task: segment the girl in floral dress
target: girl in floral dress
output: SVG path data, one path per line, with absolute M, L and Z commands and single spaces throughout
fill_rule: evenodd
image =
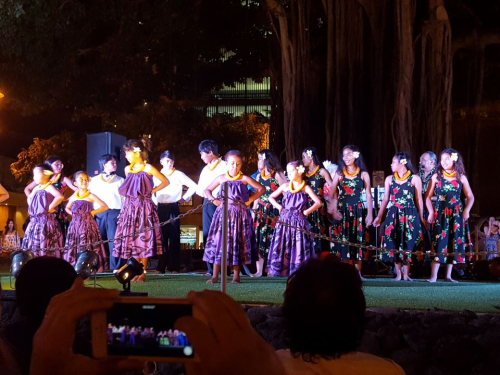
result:
M 227 264 L 233 266 L 234 270 L 232 284 L 240 283 L 239 271 L 242 264 L 251 264 L 252 258 L 256 257 L 257 250 L 251 212 L 240 204 L 249 206 L 265 192 L 265 188 L 249 176 L 243 175 L 241 171 L 242 161 L 240 151 L 232 150 L 225 155 L 228 170 L 225 174 L 218 177 L 211 183 L 205 191 L 205 196 L 217 206 L 210 228 L 203 258 L 206 262 L 213 263 L 213 276 L 206 283 L 214 283 L 218 281 L 221 264 L 223 246 L 222 225 L 228 225 Z M 225 183 L 228 187 L 228 223 L 222 223 L 223 207 L 221 203 Z M 211 192 L 220 185 L 219 198 L 215 199 Z M 247 185 L 253 186 L 255 192 L 250 196 Z
M 433 250 L 436 254 L 433 258 L 429 282 L 436 282 L 439 268 L 442 263 L 446 263 L 446 270 L 445 281 L 456 282 L 451 276 L 452 269 L 454 263 L 465 263 L 465 248 L 471 245 L 470 234 L 467 221 L 469 217 L 471 208 L 474 202 L 474 197 L 467 178 L 461 155 L 455 149 L 449 148 L 442 151 L 440 163 L 437 173 L 433 175 L 426 195 L 426 205 L 429 212 L 428 223 L 433 225 Z M 461 195 L 462 189 L 465 195 L 466 206 L 462 204 Z M 432 204 L 431 196 L 436 196 L 437 200 Z M 447 253 L 456 253 L 452 256 L 448 256 Z
M 146 270 L 148 258 L 162 253 L 161 231 L 160 227 L 150 228 L 158 225 L 159 221 L 154 203 L 151 199 L 151 195 L 169 185 L 169 180 L 154 167 L 147 163 L 147 153 L 145 143 L 139 140 L 128 140 L 123 147 L 126 159 L 130 163 L 125 169 L 126 179 L 120 187 L 119 192 L 125 199 L 118 220 L 113 251 L 113 257 L 121 258 L 120 262 L 123 263 L 132 256 L 141 262 Z M 145 278 L 145 273 L 134 278 L 132 282 L 143 282 Z M 161 183 L 154 188 L 153 182 L 154 175 Z M 131 235 L 136 232 L 142 232 L 137 235 Z M 127 236 L 120 239 L 122 235 Z
M 306 171 L 305 179 L 307 183 L 312 189 L 315 194 L 320 198 L 322 204 L 320 208 L 309 215 L 308 220 L 311 227 L 311 231 L 318 234 L 324 235 L 328 233 L 327 226 L 327 206 L 323 191 L 325 184 L 332 185 L 332 179 L 330 173 L 324 168 L 322 168 L 322 164 L 315 147 L 308 147 L 303 150 L 302 157 L 302 161 Z M 314 241 L 315 245 L 315 253 L 319 254 L 324 251 L 329 251 L 329 242 L 315 237 Z M 311 207 L 314 203 L 311 198 L 308 198 L 308 203 Z
M 68 262 L 74 266 L 77 259 L 77 254 L 84 251 L 89 250 L 93 251 L 99 255 L 100 259 L 101 271 L 106 255 L 103 244 L 95 245 L 89 248 L 86 245 L 97 242 L 102 240 L 97 222 L 94 218 L 95 215 L 104 212 L 108 209 L 107 205 L 95 195 L 88 190 L 89 179 L 87 174 L 83 171 L 77 171 L 73 177 L 73 181 L 78 189 L 69 199 L 65 209 L 68 214 L 73 217 L 68 229 L 65 245 L 67 249 L 63 257 Z M 100 207 L 94 210 L 94 202 Z
M 332 196 L 330 200 L 332 202 L 328 208 L 337 222 L 332 225 L 331 236 L 337 240 L 360 244 L 365 243 L 365 234 L 366 228 L 372 224 L 373 218 L 373 204 L 370 179 L 362 155 L 357 147 L 353 145 L 348 145 L 343 148 L 339 162 L 337 172 L 333 178 L 331 192 Z M 361 274 L 362 261 L 363 257 L 363 250 L 359 248 L 333 243 L 332 246 L 332 252 L 338 256 L 343 261 L 353 263 Z M 363 190 L 365 191 L 367 207 L 365 208 L 363 204 L 362 197 Z
M 59 223 L 57 222 L 55 214 L 57 207 L 64 199 L 62 195 L 51 183 L 50 179 L 53 174 L 51 167 L 46 164 L 39 164 L 33 170 L 33 178 L 35 186 L 31 191 L 28 197 L 28 211 L 30 218 L 22 243 L 22 248 L 33 252 L 35 256 L 43 256 L 47 255 L 51 256 L 60 257 L 60 251 L 48 252 L 45 249 L 54 248 L 60 248 L 64 245 Z
M 383 227 L 382 247 L 388 250 L 389 259 L 395 263 L 396 275 L 395 281 L 400 281 L 402 277 L 402 263 L 403 265 L 403 277 L 405 281 L 412 281 L 409 276 L 409 271 L 412 260 L 412 253 L 420 242 L 422 238 L 423 206 L 421 193 L 422 185 L 420 177 L 416 174 L 409 157 L 406 153 L 398 153 L 392 158 L 391 168 L 394 174 L 387 177 L 385 181 L 385 191 L 378 215 L 372 224 L 377 228 L 380 224 L 386 208 L 389 204 L 388 212 Z M 394 254 L 393 250 L 408 251 L 408 253 L 398 253 Z
M 265 148 L 258 153 L 258 168 L 261 172 L 256 176 L 256 181 L 265 187 L 265 193 L 258 199 L 254 201 L 254 209 L 258 210 L 255 214 L 254 223 L 259 258 L 257 264 L 257 272 L 250 275 L 253 277 L 258 277 L 262 276 L 263 270 L 266 269 L 265 264 L 267 260 L 270 245 L 274 230 L 275 222 L 273 218 L 279 216 L 279 212 L 269 201 L 269 195 L 278 189 L 280 185 L 287 182 L 282 167 L 277 157 L 273 151 Z M 271 217 L 271 218 L 262 216 L 262 213 Z
M 302 177 L 305 172 L 305 168 L 301 165 L 299 161 L 293 161 L 287 164 L 287 174 L 290 182 L 282 185 L 273 193 L 269 196 L 269 200 L 274 207 L 280 212 L 279 221 L 276 225 L 270 248 L 268 259 L 268 276 L 288 276 L 294 273 L 299 267 L 302 262 L 314 256 L 314 243 L 312 237 L 301 230 L 310 231 L 310 226 L 307 219 L 309 215 L 321 207 L 322 203 L 320 199 Z M 276 199 L 283 194 L 282 204 L 278 203 Z M 308 203 L 308 197 L 315 203 L 311 207 Z

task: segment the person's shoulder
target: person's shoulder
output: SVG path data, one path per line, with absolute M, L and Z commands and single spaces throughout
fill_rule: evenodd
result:
M 342 356 L 341 356 L 340 360 L 344 359 L 346 360 L 355 361 L 358 365 L 360 369 L 366 368 L 367 372 L 376 375 L 380 374 L 389 375 L 404 375 L 405 373 L 403 369 L 397 364 L 392 360 L 376 356 L 368 353 L 359 352 L 355 352 Z

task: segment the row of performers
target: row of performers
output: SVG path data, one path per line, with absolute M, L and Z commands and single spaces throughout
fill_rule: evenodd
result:
M 274 152 L 267 150 L 259 151 L 259 173 L 254 178 L 241 174 L 242 158 L 238 151 L 229 152 L 224 161 L 219 157 L 216 143 L 207 139 L 198 146 L 201 157 L 206 164 L 196 188 L 190 187 L 207 200 L 203 214 L 205 252 L 204 260 L 215 265 L 210 282 L 217 281 L 222 247 L 222 218 L 218 193 L 222 185 L 228 184 L 231 201 L 237 200 L 258 209 L 253 221 L 248 210 L 237 204 L 230 204 L 228 263 L 235 267 L 233 282 L 239 282 L 239 266 L 257 261 L 257 277 L 266 269 L 269 276 L 287 276 L 294 272 L 301 262 L 325 249 L 325 241 L 315 240 L 297 228 L 325 234 L 327 226 L 326 213 L 330 212 L 335 220 L 329 231 L 334 239 L 364 244 L 366 226 L 380 225 L 387 207 L 388 211 L 383 228 L 383 245 L 389 255 L 394 255 L 398 279 L 407 279 L 411 256 L 391 253 L 395 250 L 416 250 L 425 230 L 432 232 L 432 249 L 439 254 L 434 259 L 430 281 L 435 281 L 440 263 L 447 263 L 446 279 L 451 281 L 451 267 L 454 262 L 464 262 L 464 256 L 445 256 L 448 252 L 463 253 L 470 242 L 466 223 L 474 199 L 465 175 L 461 155 L 451 148 L 441 152 L 441 162 L 431 180 L 426 196 L 428 214 L 424 216 L 421 179 L 414 172 L 409 157 L 401 152 L 394 156 L 391 166 L 393 173 L 385 182 L 385 194 L 379 215 L 373 220 L 370 180 L 359 148 L 350 145 L 343 148 L 337 171 L 332 175 L 322 165 L 314 147 L 304 149 L 301 161 L 292 161 L 287 166 L 287 180 Z M 63 236 L 56 221 L 66 212 L 73 216 L 65 241 L 68 250 L 61 256 L 74 264 L 76 252 L 82 249 L 81 245 L 100 241 L 99 228 L 110 238 L 115 238 L 114 245 L 109 247 L 114 270 L 132 255 L 146 264 L 149 257 L 165 253 L 160 259 L 179 258 L 172 250 L 172 233 L 164 233 L 162 246 L 160 230 L 156 228 L 137 235 L 131 235 L 159 223 L 157 212 L 173 203 L 163 202 L 159 198 L 173 180 L 181 189 L 174 194 L 178 200 L 189 199 L 187 192 L 181 199 L 183 183 L 174 178 L 175 168 L 173 155 L 167 152 L 161 156 L 163 168 L 160 172 L 147 163 L 146 146 L 139 140 L 130 140 L 123 146 L 128 163 L 125 181 L 113 173 L 116 169 L 116 161 L 109 155 L 109 160 L 102 160 L 103 174 L 93 179 L 89 190 L 89 177 L 83 172 L 74 173 L 74 187 L 67 178 L 61 178 L 62 162 L 58 161 L 34 167 L 34 184 L 27 187 L 30 219 L 23 242 L 22 248 L 37 249 L 36 255 L 45 255 L 43 249 L 62 246 Z M 360 268 L 363 251 L 354 247 L 335 245 L 329 250 Z M 56 185 L 63 182 L 75 190 L 64 210 L 57 208 L 64 198 Z M 115 208 L 113 203 L 122 200 L 115 192 L 123 196 L 122 209 Z M 460 194 L 463 187 L 467 206 L 462 206 Z M 104 248 L 100 245 L 92 249 L 104 256 Z M 117 222 L 116 233 L 105 228 Z M 366 209 L 362 200 L 363 190 L 366 194 Z M 150 197 L 157 195 L 157 208 Z M 276 216 L 285 224 L 275 223 Z M 136 281 L 145 280 L 143 274 Z M 438 197 L 433 204 L 432 196 Z

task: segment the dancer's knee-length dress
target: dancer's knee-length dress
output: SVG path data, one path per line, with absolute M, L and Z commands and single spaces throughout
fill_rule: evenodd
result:
M 276 224 L 268 258 L 268 276 L 288 276 L 294 273 L 299 267 L 302 262 L 314 256 L 314 244 L 313 237 L 297 229 L 310 231 L 311 229 L 307 219 L 302 212 L 307 209 L 308 205 L 307 200 L 307 195 L 303 190 L 296 193 L 288 191 L 284 191 L 282 203 L 283 208 L 279 217 L 279 220 L 292 226 L 290 226 L 279 223 Z
M 77 254 L 88 250 L 96 252 L 100 257 L 101 265 L 105 257 L 105 252 L 103 244 L 95 245 L 91 247 L 85 245 L 101 241 L 101 237 L 97 223 L 91 214 L 93 207 L 93 203 L 85 200 L 75 200 L 71 206 L 72 220 L 69 226 L 67 234 L 65 247 L 68 248 L 62 257 L 71 264 L 74 265 L 76 261 Z
M 30 216 L 30 220 L 25 232 L 22 244 L 22 248 L 32 251 L 35 256 L 51 256 L 60 257 L 60 252 L 47 252 L 46 249 L 53 248 L 61 248 L 63 245 L 63 239 L 59 223 L 56 219 L 55 213 L 49 213 L 48 209 L 55 197 L 45 190 L 39 190 L 35 192 L 29 205 L 28 212 Z
M 343 173 L 340 177 L 338 186 L 339 190 L 338 207 L 339 211 L 342 215 L 342 219 L 332 225 L 331 235 L 334 239 L 342 241 L 347 241 L 352 243 L 365 244 L 365 232 L 366 226 L 365 221 L 366 211 L 362 199 L 362 193 L 364 189 L 364 183 L 361 177 L 361 171 L 352 179 L 347 178 Z M 363 249 L 332 243 L 331 251 L 343 260 L 363 260 Z
M 255 233 L 259 256 L 263 259 L 267 259 L 276 221 L 272 219 L 279 216 L 279 212 L 269 201 L 269 196 L 279 188 L 279 183 L 273 176 L 265 179 L 258 175 L 256 181 L 265 187 L 265 193 L 258 199 L 257 211 L 254 224 L 255 228 Z M 262 216 L 262 213 L 271 217 L 271 218 Z
M 248 201 L 249 195 L 247 186 L 241 180 L 222 182 L 218 198 L 222 196 L 225 184 L 228 184 L 228 221 L 226 225 L 228 225 L 227 264 L 233 266 L 248 264 L 256 260 L 257 254 L 257 245 L 255 239 L 255 234 L 253 228 L 253 223 L 250 211 L 235 202 L 238 201 L 242 204 Z M 204 261 L 220 265 L 221 263 L 223 245 L 222 226 L 223 206 L 222 204 L 216 208 L 211 224 L 203 258 Z
M 463 207 L 461 199 L 462 183 L 460 180 L 453 180 L 449 181 L 444 178 L 438 177 L 434 192 L 437 199 L 435 203 L 435 220 L 432 231 L 433 235 L 433 251 L 437 253 L 433 258 L 434 262 L 447 263 L 465 263 L 465 257 L 466 247 L 472 246 L 468 224 L 463 218 Z M 460 254 L 453 256 L 446 256 L 446 254 L 452 252 Z M 469 258 L 472 254 L 473 253 L 469 253 Z
M 57 206 L 55 214 L 56 218 L 60 225 L 63 238 L 63 242 L 65 241 L 68 228 L 70 222 L 68 213 L 65 211 L 65 207 L 66 201 Z M 60 179 L 52 184 L 63 196 L 67 186 L 63 185 Z
M 113 256 L 127 259 L 131 257 L 143 259 L 162 253 L 161 231 L 159 227 L 143 231 L 146 228 L 158 225 L 159 221 L 153 201 L 151 199 L 151 192 L 153 188 L 153 181 L 152 176 L 143 171 L 135 173 L 129 173 L 124 182 L 119 188 L 119 192 L 125 199 L 118 220 L 113 251 Z M 131 233 L 142 231 L 140 234 L 131 235 Z M 127 235 L 122 239 L 118 239 L 123 235 Z
M 403 183 L 398 184 L 394 176 L 391 181 L 389 206 L 386 218 L 384 222 L 382 236 L 382 248 L 389 250 L 383 254 L 383 259 L 393 261 L 399 263 L 410 264 L 412 261 L 412 253 L 422 240 L 422 228 L 419 215 L 418 210 L 415 204 L 415 187 L 412 183 L 414 175 L 412 174 Z M 395 253 L 391 250 L 408 251 L 411 253 Z
M 320 173 L 321 169 L 320 167 L 314 174 L 306 178 L 307 183 L 313 191 L 320 199 L 322 204 L 320 208 L 312 213 L 307 218 L 311 228 L 311 232 L 318 234 L 325 235 L 327 232 L 326 201 L 323 194 L 323 191 L 326 180 Z M 323 249 L 328 252 L 328 243 L 324 240 L 318 238 L 314 238 L 315 253 L 321 253 Z M 308 207 L 314 206 L 314 201 L 307 195 L 308 203 Z

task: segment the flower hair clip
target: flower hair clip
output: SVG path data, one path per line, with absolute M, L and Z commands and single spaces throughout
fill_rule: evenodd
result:
M 305 171 L 305 170 L 304 166 L 300 165 L 296 167 L 296 169 L 299 174 L 303 174 Z
M 330 162 L 332 161 L 327 160 L 326 159 L 323 163 L 324 168 L 328 170 L 332 163 Z
M 313 154 L 312 150 L 307 150 L 306 153 L 309 158 L 312 158 Z
M 266 156 L 265 153 L 261 153 L 263 154 L 260 154 L 261 158 L 261 160 L 266 160 Z
M 361 153 L 357 151 L 353 151 L 355 152 L 352 152 L 353 157 L 357 159 L 358 157 L 359 159 L 360 154 Z
M 458 153 L 452 153 L 451 156 L 451 160 L 455 162 L 458 160 Z
M 139 152 L 140 153 L 141 152 L 141 148 L 139 147 L 134 147 L 133 150 L 133 152 Z
M 407 160 L 405 159 L 401 159 L 400 162 L 402 165 L 406 165 L 407 164 Z

